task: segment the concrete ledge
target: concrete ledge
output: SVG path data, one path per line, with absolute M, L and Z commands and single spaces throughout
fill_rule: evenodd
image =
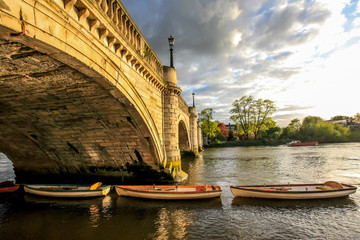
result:
M 187 180 L 188 176 L 188 174 L 181 170 L 179 171 L 175 171 L 173 177 L 174 177 L 174 181 L 177 182 L 181 182 Z

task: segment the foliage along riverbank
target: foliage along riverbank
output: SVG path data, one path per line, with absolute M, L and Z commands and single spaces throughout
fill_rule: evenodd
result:
M 293 119 L 288 126 L 284 128 L 280 128 L 270 116 L 277 110 L 274 104 L 271 100 L 255 99 L 251 96 L 247 97 L 245 96 L 233 103 L 233 107 L 230 112 L 230 118 L 235 124 L 230 129 L 230 123 L 228 126 L 218 121 L 213 121 L 213 116 L 214 110 L 211 108 L 206 108 L 199 114 L 202 131 L 206 136 L 204 145 L 215 146 L 247 146 L 270 145 L 278 145 L 285 144 L 293 140 L 298 140 L 308 142 L 316 141 L 322 143 L 360 142 L 360 112 L 353 117 L 343 116 L 336 116 L 327 121 L 317 116 L 308 116 L 304 118 L 302 122 L 298 119 Z

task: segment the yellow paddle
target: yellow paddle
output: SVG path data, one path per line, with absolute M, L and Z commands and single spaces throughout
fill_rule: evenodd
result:
M 90 187 L 90 190 L 95 190 L 99 188 L 102 184 L 102 182 L 98 182 L 94 184 Z

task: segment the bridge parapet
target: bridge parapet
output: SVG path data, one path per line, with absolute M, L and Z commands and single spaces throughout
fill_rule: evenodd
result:
M 163 65 L 150 46 L 123 5 L 119 0 L 97 0 L 93 1 L 79 0 L 57 0 L 59 4 L 63 4 L 64 9 L 67 11 L 98 39 L 112 51 L 120 57 L 131 67 L 137 71 L 145 78 L 157 87 L 163 90 L 164 86 L 162 79 L 163 73 Z
M 184 114 L 188 115 L 189 117 L 190 115 L 189 111 L 189 107 L 188 105 L 184 99 L 180 94 L 179 96 L 179 103 L 178 105 L 180 110 L 184 112 Z

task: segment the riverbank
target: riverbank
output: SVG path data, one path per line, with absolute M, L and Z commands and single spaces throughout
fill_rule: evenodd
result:
M 235 141 L 217 142 L 219 143 L 214 142 L 208 145 L 204 146 L 205 148 L 222 147 L 228 147 L 247 146 L 274 146 L 285 145 L 291 141 L 293 141 L 289 139 L 279 139 L 275 140 L 244 140 L 238 141 L 240 140 Z M 358 141 L 352 141 L 338 142 L 334 142 L 328 141 L 330 142 L 319 142 L 319 144 L 334 143 L 358 143 Z
M 252 140 L 234 141 L 230 141 L 215 143 L 215 142 L 205 146 L 205 148 L 220 147 L 227 147 L 246 146 L 273 146 L 284 145 L 288 143 L 290 141 L 288 140 L 280 139 L 282 140 Z

